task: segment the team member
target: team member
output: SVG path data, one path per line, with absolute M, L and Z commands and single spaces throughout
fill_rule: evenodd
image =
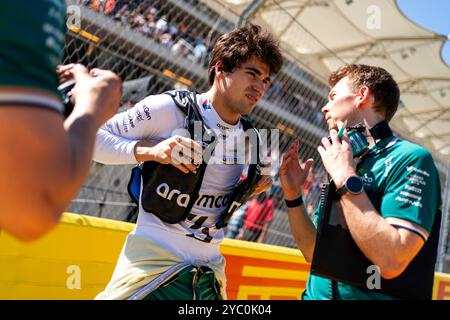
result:
M 382 280 L 381 288 L 371 288 L 352 285 L 311 274 L 302 299 L 392 299 L 410 296 L 431 298 L 431 294 L 438 243 L 441 199 L 438 173 L 430 153 L 420 146 L 395 137 L 387 124 L 396 112 L 399 101 L 399 88 L 390 74 L 381 68 L 364 65 L 347 65 L 332 73 L 328 80 L 330 85 L 329 102 L 322 109 L 330 131 L 330 140 L 323 138 L 318 150 L 325 168 L 337 188 L 336 195 L 345 220 L 341 222 L 349 231 L 358 248 L 370 263 L 379 267 Z M 318 235 L 316 228 L 322 211 L 318 208 L 314 223 L 309 219 L 301 200 L 302 188 L 312 164 L 312 158 L 300 165 L 297 153 L 298 142 L 294 142 L 284 157 L 280 170 L 281 185 L 284 192 L 293 237 L 308 262 L 312 262 L 315 256 L 320 257 L 328 249 L 315 247 Z M 369 145 L 367 150 L 355 148 L 354 139 L 350 140 L 346 129 L 341 141 L 338 137 L 338 124 L 346 121 L 349 128 L 361 124 Z M 348 265 L 359 263 L 354 255 L 353 261 L 344 261 Z M 427 292 L 412 292 L 425 287 Z M 392 294 L 392 286 L 399 294 Z M 343 261 L 336 261 L 334 268 Z M 385 290 L 390 287 L 389 295 Z
M 244 128 L 250 125 L 246 117 L 253 109 L 268 87 L 272 76 L 281 69 L 282 58 L 277 44 L 269 33 L 254 25 L 235 30 L 220 37 L 212 51 L 208 70 L 211 90 L 198 95 L 185 91 L 149 96 L 127 112 L 117 115 L 99 130 L 94 158 L 99 162 L 113 164 L 145 162 L 142 171 L 142 188 L 139 198 L 139 214 L 136 229 L 128 235 L 112 278 L 105 290 L 96 297 L 100 299 L 217 299 L 225 298 L 224 258 L 220 252 L 220 244 L 224 237 L 222 218 L 225 209 L 233 203 L 232 195 L 246 164 L 237 161 L 237 147 L 243 144 Z M 209 162 L 197 166 L 192 163 L 196 154 L 205 154 L 207 147 L 189 138 L 176 135 L 177 129 L 185 128 L 185 123 L 191 123 L 191 116 L 196 116 L 207 128 L 214 129 L 219 136 L 235 142 L 223 144 L 224 148 L 215 147 Z M 258 182 L 254 193 L 265 191 L 271 184 L 268 176 Z M 183 172 L 175 179 L 173 171 Z M 192 187 L 192 192 L 179 191 Z M 178 169 L 166 169 L 173 166 Z M 181 216 L 173 212 L 181 212 Z
M 112 72 L 95 69 L 95 78 L 81 65 L 63 67 L 60 72 L 67 77 L 74 77 L 76 81 L 74 92 L 75 105 L 72 114 L 65 120 L 63 116 L 63 105 L 57 91 L 58 79 L 56 68 L 61 60 L 65 36 L 65 4 L 63 0 L 43 0 L 30 2 L 20 1 L 0 1 L 0 27 L 2 31 L 0 38 L 0 144 L 2 148 L 0 159 L 0 228 L 8 232 L 19 239 L 28 241 L 38 238 L 56 225 L 62 212 L 69 204 L 88 174 L 94 143 L 95 134 L 99 127 L 116 112 L 120 101 L 120 79 Z

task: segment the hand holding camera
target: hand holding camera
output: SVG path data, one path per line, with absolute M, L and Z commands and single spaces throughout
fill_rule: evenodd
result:
M 67 65 L 59 66 L 57 71 L 60 79 L 63 83 L 58 87 L 65 105 L 65 116 L 90 114 L 98 121 L 98 127 L 114 115 L 119 107 L 121 96 L 121 80 L 116 74 L 110 71 L 95 68 L 89 71 L 87 68 L 80 64 L 71 64 Z

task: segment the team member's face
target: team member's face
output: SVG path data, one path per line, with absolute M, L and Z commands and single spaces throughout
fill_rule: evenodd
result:
M 235 113 L 246 115 L 250 113 L 270 85 L 270 67 L 257 57 L 252 57 L 231 72 L 224 72 L 222 84 L 223 84 L 223 95 L 229 108 Z
M 360 122 L 359 119 L 359 113 L 357 107 L 360 96 L 351 89 L 351 82 L 347 77 L 343 77 L 330 91 L 328 97 L 328 102 L 322 109 L 327 125 L 329 129 L 338 129 L 338 123 L 347 120 L 347 126 L 353 126 Z

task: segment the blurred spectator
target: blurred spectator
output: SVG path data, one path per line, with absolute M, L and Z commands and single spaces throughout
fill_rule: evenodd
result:
M 124 0 L 126 1 L 122 1 L 127 4 L 127 10 L 132 11 L 133 11 L 138 8 L 139 4 L 140 4 L 141 0 Z
M 150 9 L 146 11 L 145 20 L 145 24 L 142 28 L 141 31 L 144 35 L 149 36 L 153 36 L 153 35 L 155 31 L 155 27 L 156 23 L 155 22 L 156 18 L 155 17 L 157 10 L 153 8 Z
M 128 8 L 128 4 L 123 2 L 121 2 L 116 4 L 116 12 L 114 15 L 114 19 L 117 20 L 121 21 L 124 24 L 126 24 L 129 13 Z
M 169 49 L 171 49 L 173 45 L 173 43 L 172 34 L 165 32 L 167 33 L 162 34 L 159 39 L 160 43 Z
M 131 14 L 130 11 L 126 10 L 126 11 L 124 11 L 122 15 L 119 16 L 119 20 L 120 20 L 122 24 L 126 25 L 130 19 Z M 126 9 L 126 7 L 124 8 Z
M 103 11 L 103 1 L 99 0 L 88 0 L 83 3 L 88 6 L 92 9 L 98 11 Z
M 104 8 L 104 12 L 106 16 L 112 15 L 115 9 L 116 5 L 116 1 L 114 0 L 106 0 L 105 3 Z
M 187 25 L 183 22 L 181 22 L 178 26 L 178 33 L 180 37 L 185 39 L 189 38 L 189 30 Z
M 143 1 L 141 0 L 141 3 L 139 5 L 138 10 L 143 13 L 149 10 L 149 9 L 153 9 L 152 6 L 152 4 L 150 0 L 145 0 Z
M 193 51 L 193 47 L 187 41 L 182 38 L 179 38 L 177 42 L 173 45 L 171 49 L 173 53 L 174 53 L 181 56 L 181 57 L 185 57 L 187 58 L 189 54 Z
M 172 24 L 169 24 L 168 29 L 168 33 L 170 33 L 174 39 L 175 37 L 176 39 L 176 35 L 177 37 L 179 30 L 178 32 L 178 27 Z
M 237 210 L 233 214 L 228 222 L 227 229 L 225 237 L 233 239 L 237 237 L 241 230 L 243 226 L 245 218 L 247 213 L 247 209 L 249 204 L 249 201 L 245 203 Z
M 167 17 L 168 16 L 164 15 L 159 19 L 158 19 L 155 25 L 155 34 L 157 38 L 158 38 L 168 30 L 168 26 Z
M 269 225 L 273 218 L 274 207 L 273 206 L 273 201 L 269 197 L 267 192 L 264 192 L 256 198 L 251 199 L 249 202 L 243 228 L 241 229 L 240 233 L 237 237 L 237 239 L 257 242 L 258 243 L 264 242 L 269 226 Z
M 207 50 L 204 39 L 197 37 L 195 40 L 194 44 L 195 46 L 193 51 L 193 55 L 195 62 L 199 62 L 203 60 L 206 56 Z
M 139 13 L 136 11 L 134 11 L 130 17 L 131 21 L 130 22 L 130 27 L 135 30 L 142 32 L 143 31 L 141 31 L 144 26 L 146 21 L 143 15 Z

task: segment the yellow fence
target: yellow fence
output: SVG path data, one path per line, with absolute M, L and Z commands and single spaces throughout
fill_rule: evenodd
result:
M 19 242 L 4 232 L 0 232 L 0 299 L 91 299 L 104 288 L 109 280 L 127 234 L 134 228 L 133 224 L 73 214 L 65 213 L 59 226 L 40 240 L 29 243 Z M 305 286 L 309 270 L 309 266 L 297 250 L 282 247 L 225 239 L 220 249 L 227 259 L 228 299 L 298 299 Z M 450 299 L 450 274 L 436 273 L 433 299 Z

